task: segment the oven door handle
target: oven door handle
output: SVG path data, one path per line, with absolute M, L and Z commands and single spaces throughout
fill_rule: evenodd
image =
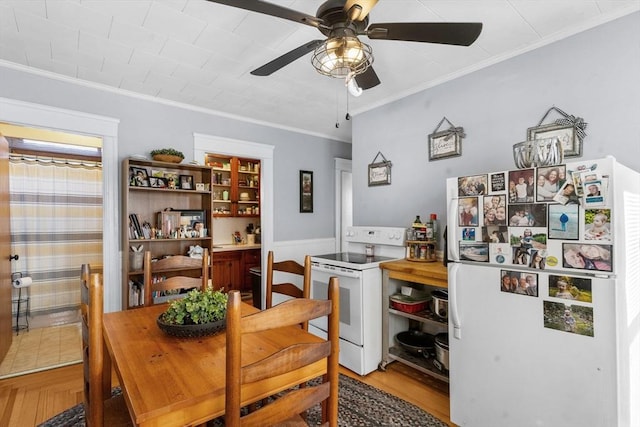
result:
M 357 278 L 361 278 L 361 272 L 357 270 L 354 270 L 336 266 L 325 264 L 320 264 L 316 265 L 312 265 L 312 270 L 323 272 L 332 276 L 344 276 Z

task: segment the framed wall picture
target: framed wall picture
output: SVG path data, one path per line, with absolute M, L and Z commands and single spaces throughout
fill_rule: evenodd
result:
M 429 135 L 429 161 L 442 159 L 450 157 L 461 156 L 462 153 L 461 148 L 461 137 L 456 133 L 452 133 L 447 130 L 445 131 L 437 132 Z
M 528 140 L 553 138 L 557 137 L 560 141 L 563 151 L 564 158 L 571 157 L 578 157 L 582 156 L 582 140 L 577 135 L 572 124 L 566 125 L 562 125 L 553 123 L 534 127 L 528 129 Z
M 300 213 L 313 213 L 313 172 L 300 170 Z
M 387 185 L 391 184 L 391 168 L 390 163 L 386 162 L 380 163 L 368 164 L 368 185 L 371 186 L 383 185 Z
M 389 185 L 391 184 L 391 169 L 392 163 L 386 159 L 382 153 L 378 152 L 372 162 L 368 166 L 368 186 Z M 379 158 L 381 161 L 376 162 Z

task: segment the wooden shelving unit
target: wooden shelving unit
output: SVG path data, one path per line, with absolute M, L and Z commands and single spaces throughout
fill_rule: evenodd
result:
M 123 278 L 122 282 L 123 292 L 122 307 L 126 309 L 142 305 L 143 297 L 135 291 L 143 281 L 142 267 L 134 268 L 130 261 L 131 247 L 142 247 L 141 252 L 150 250 L 153 258 L 178 254 L 187 255 L 192 246 L 199 246 L 212 252 L 211 223 L 212 189 L 212 172 L 210 167 L 188 164 L 180 164 L 128 158 L 122 162 L 122 216 L 124 223 L 122 227 Z M 170 209 L 176 212 L 175 220 L 185 222 L 184 227 L 179 224 L 168 224 L 158 224 L 159 213 Z M 201 214 L 206 234 L 194 231 L 186 222 L 191 222 Z M 145 229 L 142 234 L 137 235 L 128 227 L 131 214 L 135 214 L 140 227 Z M 144 171 L 142 181 L 134 179 L 138 171 Z M 190 184 L 180 189 L 181 176 Z M 177 188 L 170 188 L 167 184 L 172 177 Z M 169 276 L 177 272 L 167 271 L 161 273 Z M 161 178 L 161 174 L 164 182 L 160 183 L 153 178 Z M 184 274 L 198 274 L 198 270 L 195 270 Z M 167 233 L 168 226 L 174 233 Z M 144 227 L 145 222 L 149 227 Z
M 214 217 L 260 217 L 260 160 L 249 159 L 213 154 L 206 154 L 205 163 L 212 169 L 212 190 L 213 199 L 212 212 Z
M 430 291 L 440 288 L 448 288 L 448 280 L 447 269 L 439 262 L 424 263 L 407 260 L 380 263 L 383 276 L 382 290 L 383 312 L 382 360 L 379 369 L 385 370 L 387 364 L 397 361 L 445 382 L 448 382 L 448 371 L 439 369 L 438 365 L 432 357 L 427 358 L 409 353 L 392 340 L 399 331 L 406 330 L 411 322 L 420 325 L 423 331 L 434 334 L 448 331 L 447 321 L 440 318 L 431 311 L 429 304 L 427 309 L 416 313 L 408 313 L 389 307 L 389 296 L 400 292 L 401 286 L 410 286 L 423 291 Z

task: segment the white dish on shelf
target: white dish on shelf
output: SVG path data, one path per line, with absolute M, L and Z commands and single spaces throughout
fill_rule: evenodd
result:
M 249 194 L 246 192 L 242 192 L 239 197 L 241 201 L 246 201 L 250 200 Z

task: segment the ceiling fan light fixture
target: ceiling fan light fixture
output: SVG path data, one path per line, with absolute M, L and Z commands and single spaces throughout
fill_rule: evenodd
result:
M 319 73 L 328 76 L 336 78 L 345 78 L 350 74 L 356 75 L 364 72 L 371 64 L 374 60 L 371 47 L 354 36 L 341 36 L 329 38 L 315 49 L 312 58 L 312 64 Z

